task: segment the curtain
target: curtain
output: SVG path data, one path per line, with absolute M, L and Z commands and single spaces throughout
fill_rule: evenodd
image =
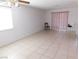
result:
M 52 29 L 58 31 L 66 31 L 67 30 L 68 20 L 68 11 L 64 11 L 66 12 L 52 12 L 52 24 L 51 22 L 52 26 Z

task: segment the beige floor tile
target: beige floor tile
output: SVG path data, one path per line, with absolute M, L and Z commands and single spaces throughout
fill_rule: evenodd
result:
M 40 59 L 41 57 L 41 55 L 37 53 L 32 53 L 34 54 L 29 55 L 28 59 Z
M 53 59 L 47 56 L 42 55 L 40 59 Z
M 77 48 L 78 50 L 77 45 L 78 41 L 77 43 L 77 38 L 76 38 L 74 33 L 68 32 L 62 32 L 48 31 L 44 31 L 37 33 L 30 36 L 26 37 L 21 40 L 17 41 L 14 43 L 5 47 L 1 48 L 0 47 L 2 55 L 10 57 L 8 58 L 11 59 L 77 59 L 77 54 L 78 56 L 77 51 L 78 53 Z
M 51 57 L 52 58 L 56 55 L 58 48 L 58 47 L 54 45 L 55 46 L 50 46 L 44 55 L 47 56 Z
M 78 59 L 78 56 L 68 56 L 67 59 Z

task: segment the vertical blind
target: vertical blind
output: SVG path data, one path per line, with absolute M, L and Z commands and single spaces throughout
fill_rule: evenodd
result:
M 67 30 L 68 20 L 68 12 L 53 12 L 52 15 L 52 29 L 59 31 L 66 30 Z

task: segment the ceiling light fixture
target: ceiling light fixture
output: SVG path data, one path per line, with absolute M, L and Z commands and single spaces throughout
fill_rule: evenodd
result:
M 29 0 L 8 0 L 8 5 L 11 7 L 16 6 L 14 7 L 18 7 L 20 5 L 26 5 L 30 4 Z
M 26 5 L 30 4 L 30 1 L 28 0 L 5 0 L 1 2 L 2 4 L 0 5 L 4 6 L 3 2 L 4 3 L 6 4 L 10 7 L 17 7 L 21 5 Z

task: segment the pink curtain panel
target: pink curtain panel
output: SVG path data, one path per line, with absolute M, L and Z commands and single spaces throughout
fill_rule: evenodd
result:
M 68 20 L 68 13 L 70 12 L 66 11 L 63 11 L 65 12 L 52 12 L 52 22 L 51 20 L 52 24 L 51 22 L 52 28 L 54 30 L 59 31 L 63 31 L 67 30 Z

